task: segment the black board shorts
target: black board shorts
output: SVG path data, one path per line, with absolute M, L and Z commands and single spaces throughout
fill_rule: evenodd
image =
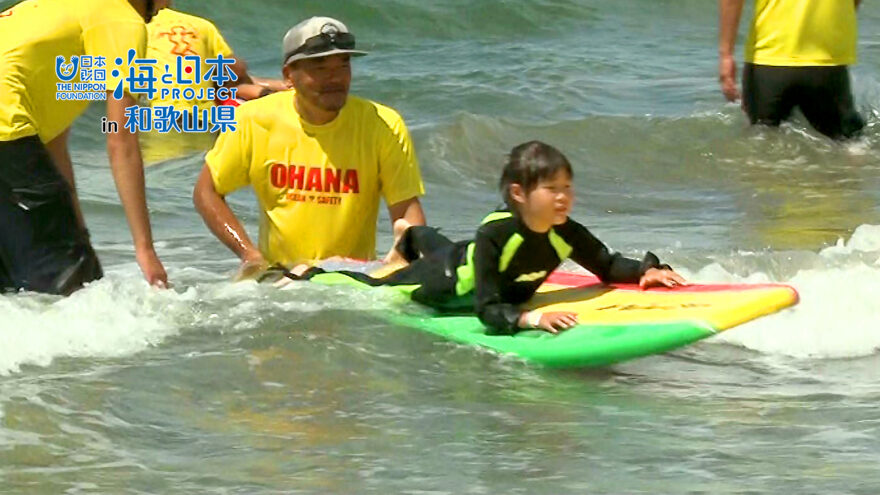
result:
M 0 142 L 0 290 L 26 290 L 45 293 L 67 295 L 103 275 L 102 269 L 89 240 L 87 231 L 78 225 L 70 188 L 53 163 L 47 149 L 35 135 L 11 141 Z
M 743 106 L 752 124 L 758 124 L 776 126 L 789 117 L 795 107 L 799 107 L 802 113 L 816 130 L 833 139 L 844 139 L 856 137 L 866 124 L 854 106 L 847 66 L 816 66 L 796 67 L 760 65 L 745 63 L 743 73 Z

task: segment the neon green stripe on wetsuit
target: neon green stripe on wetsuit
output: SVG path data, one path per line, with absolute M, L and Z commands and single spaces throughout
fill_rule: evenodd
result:
M 497 212 L 488 217 L 478 230 L 473 244 L 474 302 L 475 310 L 481 321 L 496 333 L 515 333 L 518 329 L 518 321 L 522 311 L 518 306 L 532 297 L 538 288 L 546 279 L 568 256 L 605 282 L 637 282 L 646 269 L 658 264 L 654 262 L 645 263 L 614 254 L 585 227 L 571 219 L 545 233 L 532 232 L 518 217 L 506 212 Z M 499 213 L 507 213 L 504 217 L 492 217 Z M 654 256 L 650 255 L 651 261 L 657 261 Z
M 474 261 L 475 243 L 471 242 L 467 247 L 465 264 L 459 266 L 456 271 L 458 278 L 456 289 L 457 295 L 465 295 L 474 289 Z M 502 248 L 497 270 L 502 273 L 507 270 L 513 257 L 524 241 L 524 237 L 518 233 L 514 233 L 507 240 Z M 573 248 L 551 229 L 549 233 L 549 240 L 561 260 L 567 259 L 571 253 Z M 505 211 L 498 211 L 489 215 L 483 220 L 482 225 L 495 221 L 512 218 L 512 213 Z

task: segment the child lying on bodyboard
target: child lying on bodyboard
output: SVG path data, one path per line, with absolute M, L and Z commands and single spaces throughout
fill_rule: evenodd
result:
M 685 285 L 686 281 L 649 251 L 641 262 L 614 254 L 582 225 L 569 218 L 574 198 L 572 167 L 566 157 L 552 146 L 535 140 L 514 147 L 500 179 L 500 189 L 507 207 L 487 215 L 482 222 L 473 241 L 452 242 L 430 226 L 410 226 L 402 219 L 395 223 L 396 251 L 409 265 L 380 279 L 354 271 L 335 271 L 372 286 L 415 286 L 410 295 L 414 301 L 442 310 L 473 310 L 491 334 L 513 334 L 522 329 L 542 329 L 554 334 L 577 325 L 577 314 L 569 312 L 522 311 L 519 306 L 529 300 L 552 272 L 568 257 L 607 283 L 638 283 L 641 287 Z M 288 278 L 309 279 L 329 272 L 313 267 L 300 274 L 287 273 Z

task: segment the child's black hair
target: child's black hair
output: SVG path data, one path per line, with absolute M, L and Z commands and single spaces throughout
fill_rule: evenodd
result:
M 528 193 L 534 190 L 540 181 L 552 178 L 561 170 L 567 171 L 569 177 L 573 177 L 573 172 L 570 162 L 557 148 L 537 140 L 523 143 L 514 147 L 508 156 L 508 161 L 503 170 L 499 185 L 502 197 L 509 208 L 514 209 L 514 202 L 510 194 L 510 184 L 519 184 Z

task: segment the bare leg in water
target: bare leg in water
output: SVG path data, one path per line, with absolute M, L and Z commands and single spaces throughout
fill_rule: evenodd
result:
M 406 219 L 397 219 L 393 225 L 393 231 L 394 239 L 393 244 L 389 252 L 382 260 L 383 264 L 397 268 L 405 266 L 408 262 L 399 252 L 397 248 L 405 232 L 411 225 Z M 312 265 L 307 264 L 299 264 L 289 271 L 298 277 L 303 275 Z

